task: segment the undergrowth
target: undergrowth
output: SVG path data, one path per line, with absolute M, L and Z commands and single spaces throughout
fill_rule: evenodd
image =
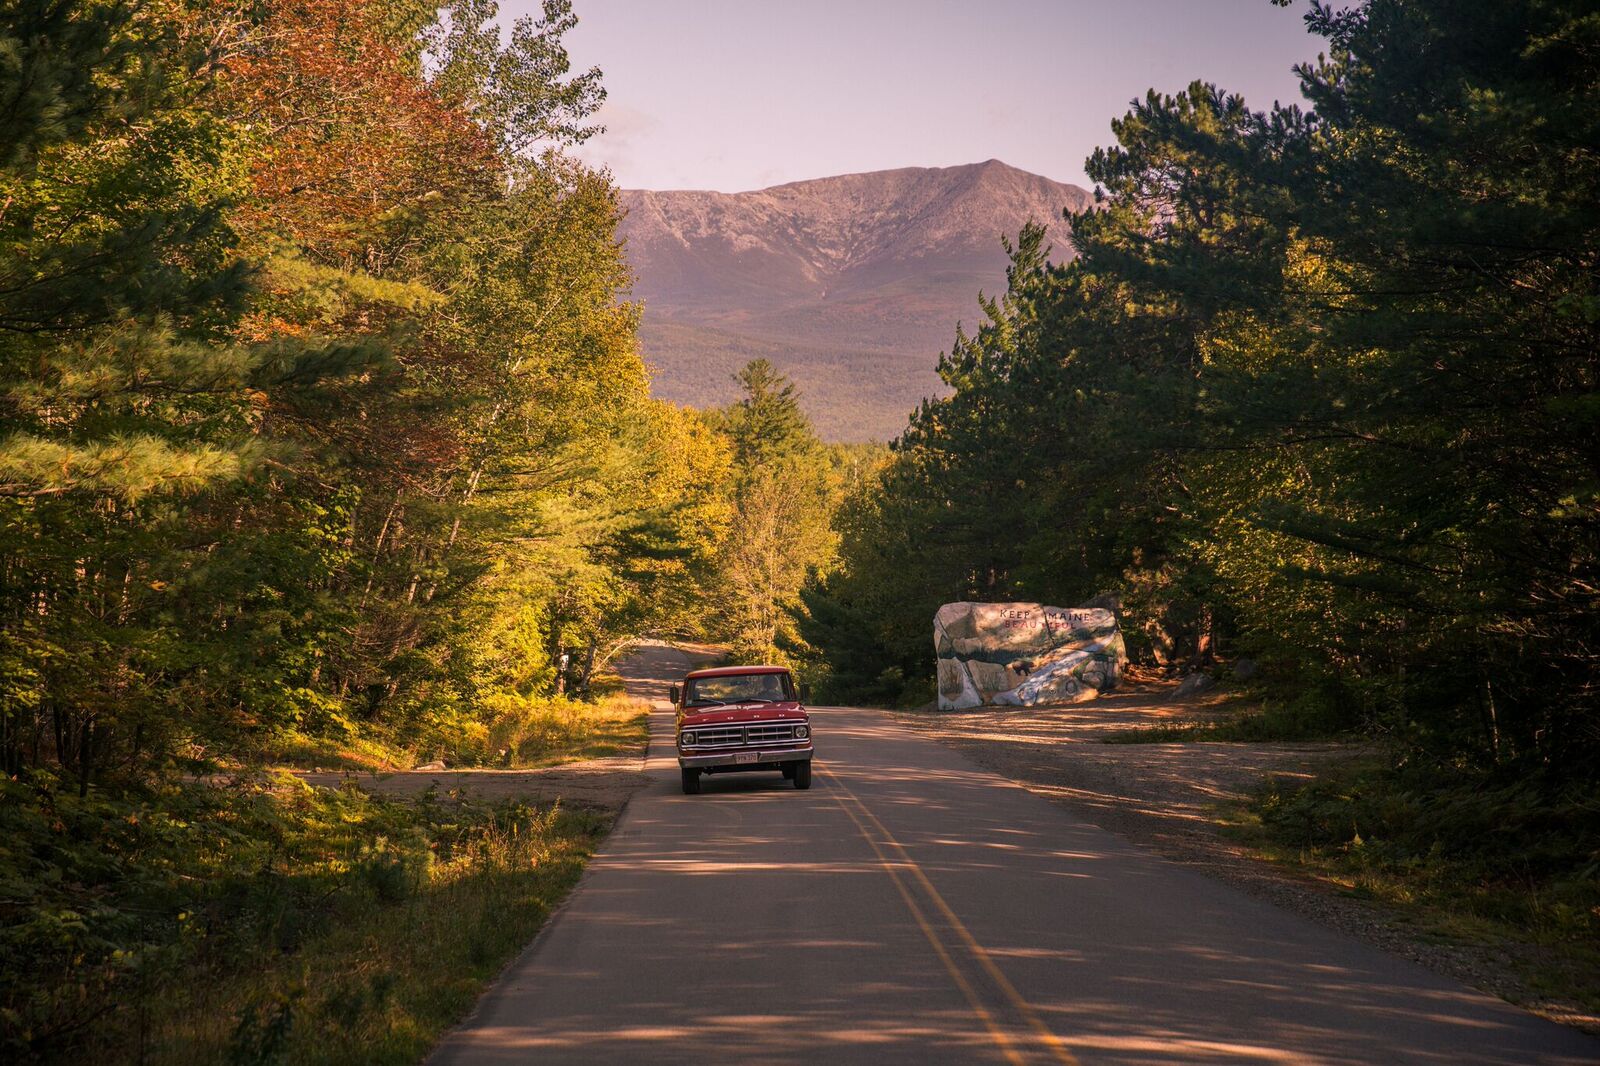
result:
M 616 694 L 593 702 L 551 698 L 502 697 L 488 704 L 489 723 L 476 750 L 462 752 L 470 759 L 508 767 L 542 767 L 577 760 L 643 752 L 647 740 L 649 703 Z
M 613 691 L 592 700 L 500 693 L 485 698 L 471 719 L 443 723 L 416 736 L 387 736 L 380 730 L 329 730 L 316 735 L 301 731 L 286 731 L 260 739 L 251 752 L 251 761 L 295 768 L 374 772 L 406 769 L 441 759 L 452 767 L 538 768 L 591 758 L 642 753 L 648 736 L 648 703 Z
M 1321 778 L 1306 785 L 1269 781 L 1249 805 L 1250 820 L 1237 831 L 1279 860 L 1303 866 L 1342 886 L 1347 892 L 1402 906 L 1427 930 L 1440 936 L 1501 945 L 1535 993 L 1600 1010 L 1600 797 L 1573 784 L 1550 781 L 1542 773 L 1499 774 L 1448 767 L 1394 767 L 1369 760 L 1329 768 Z
M 443 1030 L 466 1013 L 485 983 L 526 942 L 572 885 L 610 822 L 607 815 L 510 804 L 486 805 L 430 792 L 416 802 L 387 801 L 355 790 L 314 789 L 287 778 L 243 780 L 224 787 L 194 781 L 112 795 L 95 790 L 83 799 L 39 774 L 28 784 L 0 780 L 0 1057 L 13 1061 L 125 1063 L 415 1063 Z

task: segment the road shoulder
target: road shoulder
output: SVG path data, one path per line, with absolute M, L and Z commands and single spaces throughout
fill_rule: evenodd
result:
M 307 784 L 337 788 L 349 784 L 388 798 L 416 798 L 431 789 L 440 794 L 463 794 L 484 802 L 515 800 L 538 806 L 556 804 L 618 814 L 647 780 L 645 769 L 649 744 L 648 735 L 636 750 L 625 754 L 571 762 L 547 767 L 502 770 L 475 768 L 457 770 L 337 771 L 296 770 L 292 773 Z M 686 670 L 721 661 L 726 652 L 716 646 L 643 640 L 617 664 L 628 697 L 649 703 L 653 712 L 666 700 L 667 690 Z

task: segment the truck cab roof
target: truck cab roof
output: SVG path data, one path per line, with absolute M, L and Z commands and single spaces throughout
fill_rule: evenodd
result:
M 689 672 L 685 676 L 685 680 L 689 680 L 712 677 L 721 677 L 742 676 L 766 674 L 786 674 L 790 672 L 786 667 L 767 665 L 756 665 L 754 666 L 735 666 L 708 668 Z

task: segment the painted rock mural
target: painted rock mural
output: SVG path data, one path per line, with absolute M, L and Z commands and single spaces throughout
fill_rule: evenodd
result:
M 957 602 L 943 605 L 934 616 L 938 677 L 938 707 L 945 711 L 991 704 L 1019 706 L 1091 699 L 1116 685 L 1127 657 L 1115 613 L 1102 608 L 1062 608 L 1030 603 Z

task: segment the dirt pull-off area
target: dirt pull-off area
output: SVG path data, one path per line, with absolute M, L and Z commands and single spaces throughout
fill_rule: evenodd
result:
M 1336 743 L 1217 743 L 1207 742 L 1103 744 L 1109 734 L 1133 729 L 1192 725 L 1214 720 L 1226 713 L 1226 695 L 1173 701 L 1171 686 L 1143 686 L 1083 704 L 1043 707 L 996 707 L 954 712 L 917 712 L 900 714 L 901 721 L 962 749 L 978 762 L 1042 794 L 1072 802 L 1099 824 L 1186 862 L 1211 862 L 1222 843 L 1215 834 L 1217 804 L 1239 801 L 1268 776 L 1307 781 L 1327 760 L 1347 757 L 1359 749 Z
M 642 744 L 636 752 L 536 769 L 495 770 L 491 769 L 421 770 L 370 773 L 313 771 L 297 772 L 296 776 L 310 784 L 337 787 L 349 781 L 372 793 L 397 797 L 414 797 L 433 787 L 442 793 L 458 790 L 480 800 L 516 799 L 535 804 L 554 804 L 618 811 L 645 781 L 646 746 Z M 653 710 L 666 706 L 667 689 L 689 670 L 721 660 L 721 650 L 708 646 L 642 641 L 616 667 L 629 696 L 650 702 Z

